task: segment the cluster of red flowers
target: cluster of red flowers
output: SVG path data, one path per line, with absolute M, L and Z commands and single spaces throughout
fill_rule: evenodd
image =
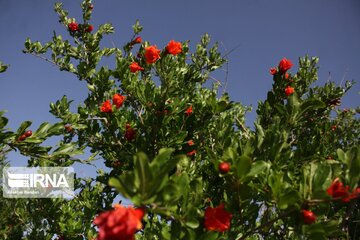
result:
M 327 190 L 327 194 L 336 199 L 340 199 L 344 202 L 348 202 L 353 199 L 360 197 L 360 187 L 357 188 L 352 192 L 349 191 L 349 186 L 344 186 L 342 182 L 341 182 L 339 178 L 336 178 Z
M 157 46 L 153 45 L 145 48 L 145 52 L 144 54 L 145 60 L 147 64 L 152 64 L 156 62 L 161 58 L 160 53 L 161 55 L 161 50 L 158 49 Z M 174 55 L 174 56 L 182 52 L 182 46 L 181 42 L 177 42 L 173 40 L 171 40 L 166 47 L 166 53 Z M 131 73 L 135 73 L 139 71 L 144 71 L 144 68 L 141 66 L 136 62 L 132 62 L 129 66 Z M 130 45 L 138 44 L 142 42 L 142 41 L 141 37 L 137 37 L 132 41 L 131 40 Z M 137 56 L 141 58 L 141 55 Z
M 123 240 L 133 240 L 136 232 L 142 228 L 142 219 L 145 213 L 143 209 L 137 208 L 137 209 L 130 207 L 126 208 L 118 204 L 117 204 L 113 210 L 107 211 L 100 214 L 94 219 L 94 224 L 98 226 L 99 230 L 98 240 L 108 240 L 112 239 Z
M 124 101 L 125 101 L 126 97 L 119 94 L 114 94 L 112 101 L 113 101 L 113 105 L 115 105 L 117 109 L 121 107 L 122 106 Z M 110 101 L 111 100 L 105 100 L 107 101 L 103 102 L 100 108 L 100 111 L 106 113 L 112 113 L 112 105 Z
M 160 59 L 160 56 L 161 50 L 158 49 L 157 46 L 153 45 L 145 48 L 145 55 L 144 53 L 145 59 L 147 64 L 152 64 L 156 62 L 156 61 Z M 176 55 L 182 52 L 182 44 L 173 40 L 171 40 L 166 47 L 166 52 L 175 56 Z
M 290 74 L 286 72 L 293 67 L 293 63 L 289 60 L 285 58 L 283 58 L 279 63 L 278 67 L 277 68 L 275 67 L 270 68 L 270 73 L 271 75 L 275 75 L 279 73 L 284 75 L 283 76 L 283 77 L 288 80 L 290 78 Z M 295 90 L 293 87 L 289 86 L 287 86 L 284 90 L 286 96 L 289 96 L 295 92 Z
M 94 28 L 93 25 L 83 25 L 79 25 L 79 24 L 75 22 L 72 22 L 68 24 L 68 28 L 70 32 L 74 33 L 81 30 L 81 27 L 79 26 L 82 26 L 83 30 L 83 31 L 88 32 L 92 32 Z

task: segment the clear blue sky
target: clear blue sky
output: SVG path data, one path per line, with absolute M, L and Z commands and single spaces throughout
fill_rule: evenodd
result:
M 104 39 L 104 44 L 110 46 L 114 45 L 121 47 L 132 35 L 131 25 L 138 19 L 144 27 L 142 38 L 160 47 L 165 46 L 169 40 L 174 39 L 178 41 L 190 40 L 190 46 L 194 46 L 205 32 L 209 33 L 213 41 L 222 42 L 221 52 L 238 47 L 229 57 L 228 76 L 228 88 L 231 98 L 246 105 L 252 105 L 256 108 L 258 100 L 264 99 L 273 82 L 268 69 L 278 64 L 280 58 L 287 57 L 297 64 L 297 58 L 306 54 L 320 57 L 320 71 L 318 84 L 323 84 L 329 77 L 334 81 L 340 83 L 343 78 L 359 82 L 344 100 L 341 107 L 353 107 L 359 105 L 360 77 L 360 0 L 237 0 L 185 0 L 181 1 L 167 0 L 139 0 L 135 1 L 95 0 L 92 23 L 96 29 L 101 23 L 112 22 L 117 33 Z M 54 1 L 32 0 L 0 0 L 0 61 L 11 65 L 8 71 L 0 76 L 0 110 L 8 110 L 6 115 L 10 120 L 10 125 L 14 130 L 23 120 L 33 120 L 35 129 L 41 122 L 54 120 L 49 112 L 49 103 L 58 100 L 65 94 L 77 104 L 87 96 L 86 83 L 80 82 L 69 73 L 61 72 L 53 66 L 46 62 L 21 52 L 26 37 L 44 42 L 51 39 L 53 30 L 63 35 L 68 34 L 63 26 L 59 24 L 57 15 L 53 10 Z M 64 7 L 69 10 L 70 15 L 80 20 L 80 0 L 64 0 Z M 221 69 L 215 76 L 224 81 L 225 74 Z M 254 120 L 254 110 L 249 116 L 250 120 Z

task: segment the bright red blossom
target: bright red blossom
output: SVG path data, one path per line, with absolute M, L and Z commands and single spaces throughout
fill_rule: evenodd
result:
M 308 210 L 301 210 L 304 223 L 307 224 L 312 224 L 316 221 L 317 217 L 312 211 Z
M 287 86 L 284 91 L 285 91 L 286 96 L 289 96 L 295 92 L 294 88 L 289 86 Z
M 124 101 L 125 101 L 126 97 L 119 94 L 114 94 L 113 97 L 113 104 L 117 106 L 116 107 L 117 109 L 121 107 L 122 106 Z
M 142 228 L 142 223 L 141 221 L 144 215 L 144 210 L 131 207 L 126 208 L 118 204 L 117 204 L 113 210 L 107 211 L 100 214 L 94 219 L 94 224 L 98 226 L 99 230 L 99 234 L 97 240 L 133 240 L 135 232 Z
M 275 75 L 277 73 L 277 69 L 275 68 L 270 68 L 270 71 L 269 71 L 271 75 Z
M 132 62 L 129 67 L 131 72 L 134 73 L 139 72 L 137 71 L 142 71 L 145 69 L 143 68 L 136 62 Z
M 232 214 L 224 209 L 224 204 L 222 204 L 217 207 L 213 208 L 212 207 L 208 207 L 205 211 L 205 219 L 204 224 L 206 229 L 210 231 L 224 232 L 225 231 L 230 229 L 230 223 L 232 218 Z
M 76 22 L 72 22 L 68 24 L 68 29 L 73 32 L 78 31 L 79 27 L 77 23 Z
M 336 178 L 327 190 L 328 195 L 332 196 L 333 198 L 337 198 L 342 199 L 343 202 L 349 202 L 349 201 L 358 197 L 360 197 L 360 188 L 356 188 L 351 194 L 349 191 L 350 186 L 344 186 L 342 182 L 341 182 L 339 178 Z
M 186 109 L 185 114 L 186 116 L 190 116 L 193 112 L 193 110 L 192 106 L 190 106 Z
M 103 102 L 101 107 L 100 108 L 101 112 L 107 113 L 111 113 L 112 111 L 112 106 L 110 102 L 110 100 L 106 100 L 108 101 Z
M 285 58 L 284 58 L 280 61 L 279 66 L 279 70 L 281 73 L 285 73 L 288 70 L 293 66 L 293 63 L 289 60 Z
M 181 42 L 177 42 L 173 40 L 171 40 L 168 44 L 166 48 L 167 52 L 170 54 L 174 55 L 174 56 L 182 52 L 182 46 Z
M 189 146 L 193 146 L 195 144 L 193 140 L 192 139 L 188 141 L 187 142 L 187 143 Z
M 196 150 L 193 150 L 189 152 L 185 155 L 192 156 L 196 154 Z
M 135 38 L 132 42 L 132 44 L 138 44 L 142 42 L 142 38 L 139 36 Z
M 160 60 L 160 53 L 161 51 L 155 46 L 150 46 L 145 48 L 145 57 L 146 63 L 150 64 L 155 63 L 159 58 Z

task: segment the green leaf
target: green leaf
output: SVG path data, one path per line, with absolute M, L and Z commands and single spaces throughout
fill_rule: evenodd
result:
M 142 31 L 143 27 L 140 25 L 139 20 L 136 20 L 136 23 L 132 26 L 134 33 L 134 34 L 138 34 Z
M 139 152 L 134 157 L 134 161 L 135 179 L 136 185 L 139 189 L 142 196 L 145 197 L 150 189 L 147 188 L 153 179 L 153 176 L 149 165 L 149 161 L 145 153 Z
M 344 163 L 348 162 L 347 161 L 346 155 L 344 151 L 341 149 L 337 149 L 337 153 L 339 160 L 343 162 Z
M 47 122 L 45 122 L 41 124 L 34 134 L 36 136 L 40 136 L 48 131 L 48 130 L 51 126 L 51 124 Z
M 187 220 L 185 224 L 187 226 L 193 229 L 194 229 L 198 228 L 200 224 L 199 225 L 199 221 L 195 218 L 193 218 L 188 220 Z
M 264 171 L 270 167 L 270 163 L 263 161 L 257 161 L 252 164 L 250 172 L 246 175 L 252 177 L 264 172 Z
M 32 123 L 31 121 L 24 121 L 20 126 L 17 131 L 16 134 L 19 135 L 23 134 L 25 131 Z
M 0 62 L 0 73 L 5 72 L 7 70 L 8 66 L 9 65 L 5 65 L 1 63 L 3 62 Z
M 289 207 L 290 206 L 294 206 L 294 205 L 298 207 L 300 206 L 300 202 L 301 200 L 299 192 L 298 192 L 294 190 L 291 190 L 286 192 L 282 194 L 281 194 L 278 200 L 278 205 L 280 209 L 285 209 Z
M 347 153 L 346 155 L 350 155 L 349 161 L 350 161 L 348 168 L 349 168 L 350 182 L 351 187 L 353 187 L 357 186 L 357 184 L 360 178 L 360 147 L 358 146 L 353 148 L 349 151 L 349 154 Z
M 241 155 L 243 156 L 240 156 L 237 162 L 237 176 L 241 179 L 245 177 L 250 171 L 251 167 L 251 158 L 245 155 Z

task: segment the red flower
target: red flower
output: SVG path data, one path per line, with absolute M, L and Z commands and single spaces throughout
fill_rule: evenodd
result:
M 124 101 L 126 98 L 126 97 L 119 94 L 114 94 L 113 98 L 112 101 L 113 99 L 113 104 L 117 106 L 116 107 L 117 109 L 121 107 L 122 106 Z
M 108 101 L 103 102 L 101 107 L 100 108 L 101 112 L 108 113 L 112 113 L 112 106 L 110 102 L 110 100 L 106 100 Z
M 331 128 L 332 131 L 335 131 L 337 129 L 337 125 L 332 125 Z
M 142 38 L 139 36 L 135 38 L 132 42 L 132 44 L 140 44 L 142 42 Z
M 122 240 L 133 240 L 135 232 L 142 228 L 142 223 L 141 221 L 144 215 L 144 210 L 131 207 L 126 208 L 118 204 L 116 204 L 113 210 L 107 211 L 100 214 L 94 219 L 94 224 L 98 226 L 99 230 L 99 234 L 97 240 L 115 240 L 113 239 Z
M 360 187 L 357 188 L 347 197 L 343 199 L 343 202 L 348 202 L 352 200 L 353 199 L 360 197 Z
M 160 60 L 160 53 L 161 51 L 155 46 L 150 46 L 145 48 L 145 58 L 147 63 L 150 64 L 155 63 L 159 58 Z
M 277 69 L 275 68 L 270 68 L 270 73 L 271 75 L 275 75 L 277 73 Z
M 231 167 L 230 163 L 226 162 L 221 162 L 220 164 L 219 162 L 218 168 L 221 174 L 225 174 L 229 172 Z
M 190 116 L 193 112 L 193 110 L 192 106 L 190 106 L 186 109 L 185 114 L 186 116 Z
M 340 178 L 336 178 L 332 183 L 328 189 L 327 190 L 328 195 L 332 196 L 334 198 L 342 198 L 347 197 L 349 193 L 348 192 L 348 187 L 344 187 L 343 183 L 338 179 Z
M 72 32 L 78 31 L 79 27 L 77 23 L 76 22 L 72 22 L 68 24 L 68 29 Z
M 187 140 L 187 144 L 190 146 L 191 146 L 195 145 L 194 141 L 192 139 L 188 141 Z
M 131 72 L 134 73 L 139 72 L 137 71 L 142 71 L 145 69 L 143 68 L 139 65 L 138 64 L 137 62 L 132 62 L 129 67 Z
M 292 67 L 293 65 L 291 61 L 285 58 L 284 58 L 280 61 L 279 65 L 279 69 L 281 73 L 284 73 Z
M 174 56 L 182 52 L 182 46 L 181 42 L 176 42 L 173 40 L 171 40 L 168 44 L 166 48 L 167 52 L 170 54 L 174 55 Z
M 289 79 L 290 76 L 289 73 L 285 73 L 285 77 L 284 75 L 285 79 Z
M 125 128 L 125 132 L 124 136 L 126 140 L 131 141 L 134 139 L 135 139 L 136 135 L 136 133 L 135 129 L 132 128 L 130 124 L 126 124 Z
M 284 91 L 285 91 L 286 96 L 289 96 L 295 92 L 293 87 L 287 86 Z
M 84 30 L 87 32 L 92 32 L 94 28 L 93 25 L 88 25 L 86 29 Z
M 192 156 L 196 154 L 196 150 L 193 150 L 189 152 L 185 155 Z
M 348 202 L 351 200 L 360 196 L 360 188 L 356 188 L 351 194 L 349 191 L 349 186 L 344 186 L 342 182 L 338 179 L 340 178 L 336 178 L 327 190 L 328 195 L 332 196 L 334 198 L 338 198 L 342 199 L 343 202 Z
M 304 223 L 307 224 L 312 224 L 316 221 L 317 217 L 312 211 L 308 210 L 301 210 Z
M 223 232 L 230 229 L 230 224 L 232 216 L 232 214 L 228 212 L 224 209 L 224 203 L 219 206 L 214 208 L 210 207 L 208 207 L 205 211 L 205 219 L 204 224 L 206 229 L 210 231 L 214 231 Z

